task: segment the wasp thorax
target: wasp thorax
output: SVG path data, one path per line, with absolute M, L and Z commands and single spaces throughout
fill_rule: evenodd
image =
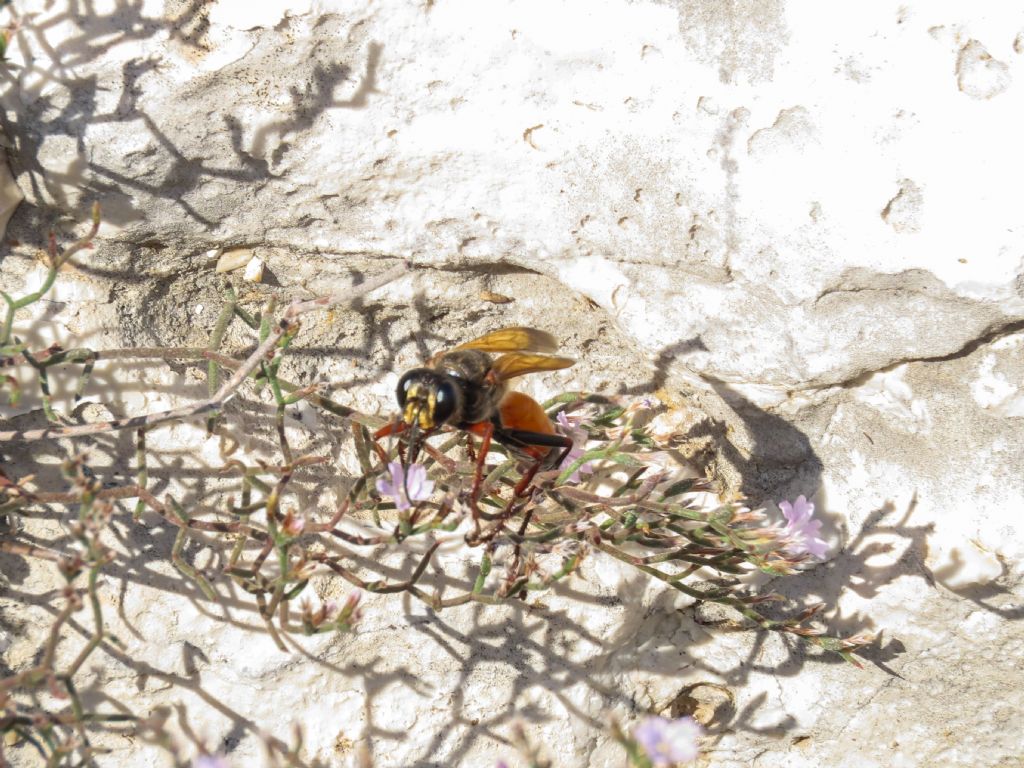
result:
M 457 412 L 460 401 L 460 389 L 450 376 L 426 368 L 412 369 L 402 376 L 398 383 L 396 394 L 398 403 L 403 412 L 401 417 L 405 423 L 410 425 L 417 424 L 421 430 L 432 429 L 445 423 Z

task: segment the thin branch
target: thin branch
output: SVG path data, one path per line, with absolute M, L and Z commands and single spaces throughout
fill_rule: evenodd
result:
M 408 270 L 409 264 L 404 262 L 398 266 L 373 279 L 354 287 L 347 293 L 341 296 L 294 302 L 285 310 L 282 317 L 273 327 L 267 337 L 235 371 L 231 378 L 218 389 L 214 396 L 191 405 L 152 414 L 70 427 L 20 431 L 16 430 L 0 432 L 0 442 L 28 442 L 46 439 L 70 438 L 129 429 L 149 428 L 165 422 L 190 418 L 219 409 L 235 395 L 238 388 L 255 369 L 268 357 L 285 334 L 295 330 L 298 317 L 305 313 L 354 300 L 398 278 Z

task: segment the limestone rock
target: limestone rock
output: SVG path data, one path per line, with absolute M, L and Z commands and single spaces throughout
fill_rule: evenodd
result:
M 259 729 L 287 738 L 289 718 L 307 726 L 307 756 L 335 765 L 369 742 L 378 765 L 485 765 L 512 758 L 504 740 L 518 715 L 563 767 L 622 762 L 603 717 L 667 710 L 689 684 L 725 686 L 733 697 L 706 752 L 720 766 L 996 765 L 1019 757 L 1024 681 L 1019 623 L 1023 595 L 1021 338 L 1024 331 L 1024 234 L 1020 211 L 1021 9 L 1011 2 L 980 9 L 946 3 L 856 4 L 626 0 L 523 3 L 452 0 L 251 4 L 147 0 L 72 16 L 58 3 L 19 2 L 25 25 L 7 52 L 13 76 L 0 85 L 9 165 L 27 201 L 11 218 L 0 283 L 17 291 L 37 274 L 33 254 L 52 227 L 61 239 L 78 235 L 93 199 L 104 207 L 101 241 L 60 301 L 16 318 L 40 340 L 83 338 L 91 346 L 207 345 L 228 279 L 209 267 L 211 249 L 257 249 L 266 273 L 237 290 L 252 303 L 329 293 L 408 257 L 414 272 L 357 308 L 305 324 L 289 376 L 306 381 L 328 380 L 358 408 L 388 413 L 399 373 L 439 348 L 501 325 L 526 324 L 552 329 L 580 365 L 530 384 L 539 397 L 568 389 L 658 395 L 678 409 L 659 423 L 681 451 L 757 505 L 808 495 L 824 514 L 834 557 L 805 574 L 772 585 L 797 600 L 828 602 L 832 631 L 883 633 L 864 670 L 812 660 L 777 639 L 711 631 L 698 611 L 596 557 L 586 567 L 588 603 L 569 587 L 541 609 L 442 612 L 371 600 L 363 632 L 286 656 L 275 650 L 256 622 L 216 621 L 200 598 L 182 608 L 160 573 L 124 574 L 125 623 L 167 641 L 157 647 L 126 631 L 120 635 L 158 674 L 144 680 L 113 656 L 95 673 L 113 695 L 150 705 L 186 699 L 240 765 L 257 759 Z M 206 382 L 170 368 L 140 371 L 141 385 L 118 395 L 110 369 L 98 366 L 103 396 L 131 415 L 204 395 Z M 201 429 L 183 425 L 167 432 L 165 450 L 216 456 Z M 243 413 L 234 428 L 248 450 L 262 447 Z M 73 386 L 54 373 L 57 406 L 70 410 Z M 196 690 L 181 658 L 187 651 L 215 705 Z M 121 744 L 110 765 L 142 764 L 144 755 Z M 167 531 L 139 529 L 146 546 L 166 545 Z M 326 430 L 308 440 L 343 441 Z

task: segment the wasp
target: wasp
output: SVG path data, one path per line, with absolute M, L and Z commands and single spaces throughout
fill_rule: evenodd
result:
M 411 369 L 400 377 L 396 390 L 396 397 L 401 413 L 396 419 L 376 432 L 375 441 L 390 435 L 408 433 L 408 463 L 415 462 L 424 440 L 446 425 L 481 437 L 472 496 L 474 504 L 479 493 L 484 459 L 493 440 L 515 453 L 533 460 L 533 466 L 516 488 L 516 496 L 523 492 L 538 469 L 553 458 L 559 463 L 573 446 L 572 440 L 558 433 L 541 405 L 527 395 L 510 389 L 507 383 L 510 379 L 531 373 L 563 369 L 573 365 L 576 360 L 551 354 L 558 348 L 554 337 L 543 331 L 525 327 L 510 327 L 497 330 L 432 356 L 425 367 Z

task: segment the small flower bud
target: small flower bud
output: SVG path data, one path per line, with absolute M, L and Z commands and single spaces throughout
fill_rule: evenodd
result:
M 357 589 L 350 593 L 340 613 L 339 618 L 347 618 L 353 614 L 361 601 L 363 595 L 362 591 Z
M 322 604 L 321 609 L 328 620 L 332 620 L 341 610 L 341 605 L 335 599 L 328 599 Z
M 64 557 L 59 560 L 58 564 L 58 568 L 64 577 L 69 581 L 73 579 L 80 573 L 83 566 L 82 556 L 77 553 L 70 557 Z
M 306 524 L 306 518 L 289 509 L 282 523 L 282 531 L 291 538 L 298 537 L 303 531 Z
M 295 567 L 290 575 L 293 579 L 300 581 L 304 581 L 310 578 L 315 573 L 318 563 L 306 560 L 301 560 Z
M 55 675 L 51 673 L 47 678 L 47 685 L 48 691 L 54 698 L 62 700 L 68 699 L 68 694 L 65 689 L 60 686 Z

